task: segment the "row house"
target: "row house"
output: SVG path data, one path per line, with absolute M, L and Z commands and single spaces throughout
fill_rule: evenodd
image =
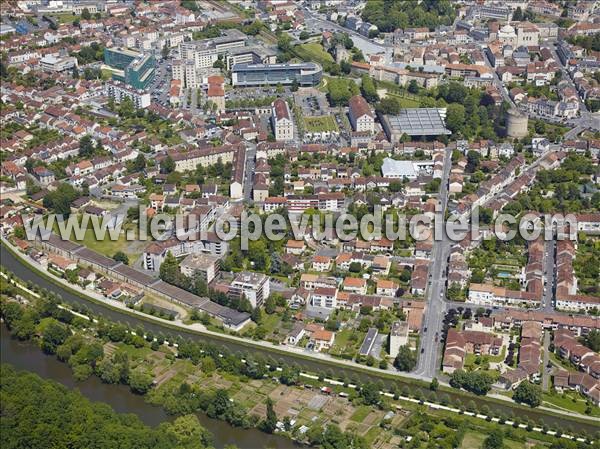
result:
M 442 365 L 442 372 L 452 374 L 455 370 L 463 368 L 465 359 L 467 354 L 486 355 L 498 355 L 502 347 L 502 339 L 493 335 L 493 334 L 480 331 L 472 331 L 468 330 L 460 331 L 454 328 L 450 328 L 447 334 Z
M 581 344 L 577 339 L 575 334 L 571 331 L 567 329 L 561 329 L 554 332 L 554 345 L 555 349 L 562 358 L 567 359 L 576 366 L 579 370 L 587 373 L 600 380 L 600 355 L 591 349 Z

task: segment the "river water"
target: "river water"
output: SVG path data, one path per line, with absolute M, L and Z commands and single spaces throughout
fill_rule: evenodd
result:
M 253 349 L 235 341 L 222 340 L 209 335 L 200 335 L 194 332 L 181 329 L 176 330 L 165 328 L 159 324 L 146 321 L 118 310 L 112 309 L 82 298 L 72 293 L 60 286 L 47 280 L 31 270 L 6 249 L 4 245 L 0 245 L 0 258 L 1 264 L 11 271 L 20 279 L 31 282 L 59 294 L 66 303 L 84 305 L 94 314 L 103 316 L 112 321 L 126 323 L 134 328 L 140 325 L 156 334 L 177 335 L 195 340 L 206 341 L 220 345 L 229 350 L 235 352 L 266 356 L 266 350 Z M 559 428 L 564 432 L 570 432 L 583 430 L 591 434 L 597 432 L 597 423 L 575 420 L 567 416 L 549 415 L 541 410 L 525 408 L 518 408 L 499 402 L 485 401 L 474 395 L 466 395 L 446 391 L 442 394 L 447 397 L 451 402 L 457 399 L 465 406 L 472 401 L 480 407 L 484 402 L 494 414 L 502 414 L 509 418 L 516 416 L 522 419 L 526 418 L 546 425 L 551 428 Z M 333 373 L 355 379 L 371 381 L 381 380 L 388 387 L 393 383 L 400 387 L 407 386 L 412 394 L 419 389 L 423 391 L 425 398 L 430 393 L 427 388 L 422 389 L 413 382 L 399 378 L 394 380 L 379 377 L 375 374 L 368 374 L 363 371 L 355 370 L 348 366 L 333 365 L 325 362 L 295 357 L 291 354 L 273 354 L 274 358 L 280 362 L 299 365 L 303 370 L 315 373 Z M 262 446 L 242 446 L 247 448 L 264 447 Z M 262 439 L 268 436 L 260 433 Z
M 82 382 L 74 380 L 70 367 L 66 364 L 59 361 L 54 356 L 46 355 L 33 342 L 21 342 L 12 338 L 5 326 L 1 324 L 0 349 L 0 358 L 2 363 L 9 363 L 18 369 L 33 372 L 46 379 L 51 379 L 60 383 L 69 388 L 76 388 L 87 398 L 92 401 L 99 401 L 109 404 L 116 411 L 120 413 L 132 413 L 136 415 L 146 424 L 153 427 L 165 421 L 174 419 L 174 417 L 167 415 L 161 407 L 154 406 L 144 401 L 143 396 L 132 394 L 126 385 L 111 385 L 102 383 L 95 375 Z M 213 434 L 215 447 L 220 449 L 229 444 L 234 444 L 241 449 L 271 448 L 276 449 L 291 449 L 300 447 L 290 440 L 281 436 L 265 434 L 255 429 L 242 429 L 233 427 L 222 421 L 212 419 L 203 414 L 198 414 L 201 424 Z

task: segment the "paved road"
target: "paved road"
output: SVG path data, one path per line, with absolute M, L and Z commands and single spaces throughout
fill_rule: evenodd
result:
M 577 90 L 573 82 L 572 83 L 571 75 L 563 64 L 556 51 L 556 42 L 555 45 L 550 45 L 549 48 L 551 52 L 553 57 L 559 66 L 562 74 L 561 81 L 564 80 L 568 82 L 570 87 L 577 91 Z M 578 95 L 578 100 L 581 112 L 583 113 L 587 112 L 587 108 L 585 104 L 582 99 Z
M 570 139 L 574 138 L 585 129 L 589 129 L 593 131 L 600 131 L 600 115 L 597 113 L 591 113 L 587 108 L 584 101 L 578 95 L 578 99 L 580 110 L 580 116 L 568 122 L 575 127 L 565 134 L 564 139 Z M 549 47 L 555 60 L 560 67 L 562 74 L 562 78 L 560 79 L 567 81 L 573 89 L 577 90 L 571 78 L 571 74 L 562 63 L 556 52 L 555 46 L 551 45 Z
M 352 38 L 354 45 L 362 51 L 365 56 L 373 54 L 384 54 L 387 63 L 392 61 L 393 47 L 377 43 L 354 31 L 344 27 L 334 22 L 324 19 L 319 15 L 308 9 L 304 9 L 305 19 L 305 22 L 311 31 L 318 32 L 325 30 L 333 30 L 342 33 L 346 33 Z
M 550 241 L 546 242 L 544 258 L 544 272 L 543 274 L 545 282 L 544 289 L 544 293 L 542 299 L 542 305 L 541 309 L 546 312 L 552 312 L 553 308 L 555 285 L 555 249 L 556 243 L 554 239 Z
M 546 330 L 544 333 L 543 342 L 543 352 L 542 375 L 542 387 L 543 391 L 549 391 L 549 384 L 551 368 L 548 368 L 549 353 L 550 335 L 550 331 Z
M 415 374 L 430 378 L 435 377 L 438 366 L 438 359 L 440 352 L 443 321 L 447 307 L 443 297 L 445 290 L 445 277 L 448 259 L 451 245 L 451 241 L 444 232 L 441 241 L 435 241 L 432 256 L 433 261 L 430 268 L 429 283 L 426 291 L 427 303 L 423 321 L 423 329 L 421 335 L 418 364 Z M 444 164 L 444 169 L 440 188 L 441 216 L 445 216 L 448 198 L 448 183 L 451 166 L 451 151 L 447 149 Z
M 253 183 L 254 179 L 254 175 L 256 163 L 256 145 L 252 143 L 248 143 L 246 149 L 246 158 L 244 174 L 243 192 L 243 196 L 246 201 L 251 201 L 252 197 Z
M 485 60 L 486 66 L 492 70 L 493 78 L 493 83 L 497 88 L 501 95 L 504 101 L 508 102 L 512 107 L 516 106 L 509 94 L 504 84 L 500 79 L 486 52 L 484 52 L 485 56 Z

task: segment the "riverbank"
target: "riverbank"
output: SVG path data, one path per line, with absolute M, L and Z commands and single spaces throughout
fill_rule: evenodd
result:
M 30 372 L 16 369 L 11 365 L 3 363 L 0 367 L 2 404 L 2 430 L 1 439 L 3 448 L 35 448 L 50 447 L 55 448 L 86 449 L 94 447 L 117 447 L 121 449 L 173 449 L 185 447 L 197 449 L 210 449 L 211 435 L 200 423 L 195 415 L 182 416 L 172 422 L 166 421 L 155 427 L 150 427 L 144 424 L 134 415 L 117 413 L 104 403 L 90 401 L 78 391 L 69 389 L 54 380 L 44 378 Z
M 484 432 L 494 423 L 502 423 L 496 418 L 486 420 L 486 416 L 473 412 L 437 405 L 422 399 L 398 397 L 390 393 L 382 393 L 382 401 L 378 407 L 365 405 L 363 395 L 356 388 L 333 382 L 332 393 L 344 392 L 348 397 L 325 395 L 317 389 L 322 383 L 316 378 L 298 387 L 281 385 L 280 380 L 273 382 L 270 377 L 240 382 L 239 378 L 222 374 L 213 367 L 207 368 L 207 364 L 215 364 L 224 357 L 213 359 L 209 356 L 203 356 L 197 366 L 181 360 L 175 361 L 171 368 L 186 374 L 190 391 L 200 396 L 203 391 L 225 388 L 232 401 L 243 407 L 250 399 L 261 405 L 264 397 L 271 397 L 277 412 L 281 417 L 290 406 L 298 410 L 297 419 L 306 419 L 306 423 L 312 426 L 332 422 L 362 433 L 368 445 L 359 447 L 373 447 L 376 438 L 393 439 L 395 434 L 394 428 L 408 426 L 416 413 L 421 413 L 423 405 L 428 406 L 432 415 L 444 420 L 453 414 L 464 415 L 453 419 L 467 420 L 471 432 Z M 44 355 L 35 344 L 18 342 L 2 333 L 3 357 L 12 357 L 15 353 L 23 357 L 34 367 L 43 367 L 47 363 L 57 364 L 70 373 L 68 365 L 62 364 L 54 357 Z M 178 414 L 191 412 L 184 407 L 190 396 L 181 395 L 181 377 L 174 373 L 172 378 L 149 393 L 149 399 L 175 411 L 174 407 L 178 408 Z M 137 401 L 137 407 L 150 408 L 150 413 L 161 415 L 161 410 L 144 403 L 141 396 L 133 395 L 121 385 L 109 385 L 99 382 L 98 377 L 92 376 L 78 385 L 89 386 L 90 381 L 95 388 L 91 391 L 103 398 L 111 398 L 116 392 L 120 401 L 132 399 Z M 133 370 L 139 357 L 143 357 L 145 363 L 163 363 L 155 356 L 161 352 L 168 353 L 168 349 L 150 352 L 145 344 L 137 349 L 124 343 Z M 528 425 L 507 420 L 504 427 L 515 433 L 511 447 L 525 447 L 518 444 L 520 437 L 525 441 L 530 441 Z M 202 424 L 213 430 L 224 423 L 211 421 L 206 422 L 201 419 Z M 164 402 L 173 394 L 177 395 L 174 402 Z M 104 344 L 105 353 L 109 352 L 112 343 Z M 547 435 L 540 435 L 541 441 L 553 434 L 550 430 Z M 319 399 L 316 406 L 321 412 L 314 411 L 315 398 Z M 201 390 L 195 390 L 193 382 L 201 385 Z M 308 406 L 303 410 L 299 405 L 303 402 Z M 248 431 L 233 428 L 234 433 Z M 19 346 L 16 350 L 11 350 L 9 345 Z M 84 324 L 83 328 L 89 332 L 90 326 Z M 262 435 L 265 442 L 271 435 Z M 386 418 L 393 409 L 392 418 Z M 307 384 L 314 387 L 307 389 Z M 257 409 L 249 412 L 256 413 Z
M 309 372 L 318 373 L 330 377 L 338 376 L 341 380 L 347 379 L 352 383 L 363 380 L 381 380 L 388 388 L 393 387 L 399 391 L 419 391 L 422 396 L 431 395 L 427 383 L 405 376 L 388 373 L 349 363 L 340 363 L 317 359 L 307 354 L 298 355 L 283 351 L 279 348 L 257 345 L 253 342 L 236 337 L 219 334 L 202 333 L 196 330 L 178 327 L 171 322 L 143 314 L 135 313 L 129 309 L 115 308 L 103 301 L 82 295 L 30 264 L 25 257 L 7 246 L 3 245 L 0 249 L 4 252 L 3 263 L 7 260 L 12 271 L 19 270 L 25 279 L 33 282 L 42 281 L 49 290 L 57 290 L 57 285 L 62 296 L 72 303 L 98 306 L 95 310 L 118 321 L 124 320 L 134 326 L 141 324 L 155 333 L 175 331 L 182 336 L 225 345 L 231 350 L 262 357 L 268 348 L 271 357 L 276 357 L 284 363 L 298 364 Z M 567 425 L 574 429 L 582 428 L 593 433 L 596 425 L 587 416 L 562 416 L 543 409 L 530 409 L 505 400 L 487 397 L 480 397 L 442 386 L 437 393 L 437 397 L 448 396 L 448 403 L 465 404 L 473 402 L 480 408 L 486 406 L 497 416 L 523 416 L 535 422 L 544 422 L 548 426 Z M 116 314 L 107 313 L 107 309 L 120 312 Z M 30 269 L 23 269 L 24 264 Z

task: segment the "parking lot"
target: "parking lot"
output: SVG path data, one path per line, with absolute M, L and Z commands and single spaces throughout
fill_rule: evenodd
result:
M 294 93 L 294 101 L 302 109 L 302 114 L 306 117 L 315 116 L 328 115 L 330 110 L 327 99 L 325 94 L 315 89 L 302 89 Z

